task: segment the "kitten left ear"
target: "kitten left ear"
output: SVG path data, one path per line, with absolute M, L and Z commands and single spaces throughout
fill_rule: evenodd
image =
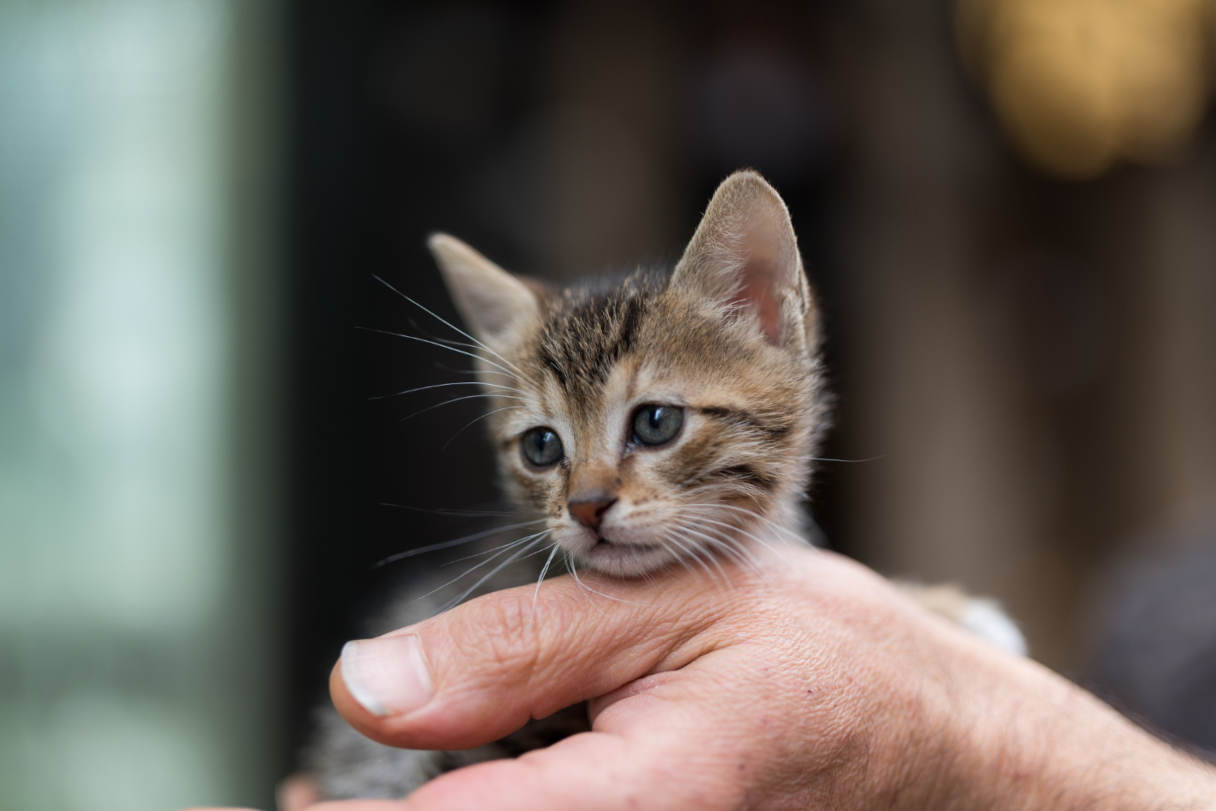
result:
M 529 283 L 503 269 L 460 240 L 444 233 L 435 233 L 428 238 L 428 245 L 439 266 L 449 290 L 468 329 L 479 339 L 496 351 L 504 351 L 520 339 L 529 325 L 540 318 L 539 285 Z
M 740 307 L 754 315 L 767 342 L 779 346 L 814 341 L 813 302 L 803 269 L 789 212 L 777 192 L 757 172 L 746 170 L 733 173 L 720 184 L 674 272 L 671 284 L 693 295 L 704 297 L 720 305 Z

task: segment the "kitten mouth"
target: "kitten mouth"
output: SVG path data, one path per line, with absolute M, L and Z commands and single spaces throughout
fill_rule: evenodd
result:
M 658 545 L 650 544 L 625 544 L 613 541 L 601 535 L 596 535 L 596 542 L 593 546 L 591 551 L 602 550 L 618 550 L 620 554 L 629 552 L 642 553 L 656 551 L 662 548 Z
M 632 576 L 654 569 L 667 557 L 667 553 L 661 545 L 624 543 L 616 542 L 598 535 L 596 542 L 584 555 L 584 561 L 594 569 L 616 576 Z

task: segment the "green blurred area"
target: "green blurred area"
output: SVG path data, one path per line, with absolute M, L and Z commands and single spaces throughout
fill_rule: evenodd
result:
M 273 221 L 273 164 L 265 159 L 276 112 L 263 95 L 273 78 L 274 10 L 269 2 L 132 0 L 113 2 L 0 2 L 0 339 L 0 809 L 163 809 L 204 802 L 267 802 L 274 764 L 267 762 L 278 723 L 269 694 L 276 653 L 268 633 L 277 580 L 267 558 L 272 553 L 273 478 L 264 474 L 274 439 L 266 416 L 274 401 L 274 272 L 267 226 Z

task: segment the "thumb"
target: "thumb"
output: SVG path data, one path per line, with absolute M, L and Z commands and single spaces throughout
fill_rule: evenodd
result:
M 533 718 L 542 718 L 572 704 L 607 693 L 648 673 L 679 668 L 713 646 L 704 634 L 724 608 L 725 599 L 705 599 L 706 581 L 673 572 L 661 592 L 650 585 L 617 581 L 608 587 L 625 599 L 613 601 L 589 592 L 568 576 L 545 581 L 537 594 L 533 585 L 488 594 L 428 620 L 381 637 L 348 643 L 331 675 L 330 688 L 336 709 L 361 733 L 386 744 L 411 748 L 451 749 L 476 747 L 512 733 Z

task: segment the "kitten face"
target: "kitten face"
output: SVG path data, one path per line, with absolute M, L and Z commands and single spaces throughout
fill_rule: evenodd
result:
M 670 278 L 636 273 L 614 288 L 575 288 L 555 294 L 511 276 L 451 237 L 436 235 L 430 242 L 468 324 L 485 349 L 478 368 L 492 400 L 491 430 L 507 490 L 519 506 L 546 518 L 552 539 L 584 566 L 612 575 L 629 576 L 715 554 L 745 555 L 752 536 L 770 520 L 788 526 L 792 509 L 805 487 L 810 454 L 826 419 L 817 353 L 818 322 L 784 204 L 758 174 L 735 173 L 721 185 L 685 254 Z

